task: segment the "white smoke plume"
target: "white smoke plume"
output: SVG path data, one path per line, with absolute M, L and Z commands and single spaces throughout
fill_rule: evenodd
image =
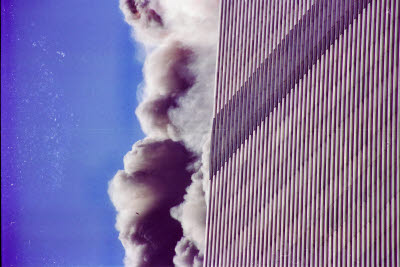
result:
M 109 195 L 117 211 L 116 229 L 120 232 L 119 237 L 125 249 L 125 266 L 202 266 L 204 247 L 207 185 L 208 179 L 208 165 L 209 137 L 213 108 L 215 65 L 218 31 L 218 0 L 121 0 L 120 5 L 126 20 L 133 28 L 134 38 L 145 47 L 143 100 L 136 111 L 143 130 L 147 137 L 133 145 L 132 149 L 124 158 L 124 170 L 118 172 L 109 183 Z

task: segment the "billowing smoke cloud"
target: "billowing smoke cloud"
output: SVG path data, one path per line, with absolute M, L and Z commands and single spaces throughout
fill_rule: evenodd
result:
M 171 257 L 175 245 L 182 235 L 181 225 L 169 215 L 169 209 L 182 202 L 186 187 L 190 184 L 190 176 L 192 172 L 187 168 L 194 159 L 193 155 L 179 142 L 168 140 L 158 141 L 147 138 L 135 144 L 132 150 L 124 157 L 124 171 L 119 171 L 110 183 L 109 190 L 110 197 L 118 212 L 116 228 L 120 231 L 120 238 L 126 250 L 126 266 L 161 266 L 172 263 Z
M 148 137 L 134 144 L 132 150 L 124 157 L 124 170 L 118 172 L 109 184 L 109 195 L 118 212 L 116 227 L 120 233 L 119 237 L 126 251 L 124 263 L 128 266 L 202 266 L 204 246 L 208 165 L 209 138 L 213 108 L 214 82 L 218 17 L 218 0 L 121 0 L 120 7 L 128 23 L 133 26 L 135 39 L 143 45 L 145 51 L 143 99 L 136 112 L 143 130 Z

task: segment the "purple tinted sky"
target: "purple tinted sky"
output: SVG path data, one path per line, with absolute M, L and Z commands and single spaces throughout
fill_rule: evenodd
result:
M 130 37 L 130 29 L 124 22 L 116 0 L 100 1 L 79 0 L 59 1 L 50 0 L 12 1 L 1 0 L 1 7 L 1 167 L 2 214 L 1 223 L 2 266 L 60 266 L 70 265 L 98 266 L 122 265 L 123 249 L 117 237 L 119 233 L 114 229 L 115 211 L 107 196 L 107 184 L 117 170 L 123 167 L 122 157 L 142 135 L 134 115 L 137 84 L 142 80 L 140 63 L 135 60 L 134 45 Z

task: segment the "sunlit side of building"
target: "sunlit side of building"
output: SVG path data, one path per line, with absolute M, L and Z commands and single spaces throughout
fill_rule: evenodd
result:
M 220 0 L 220 35 L 217 62 L 215 104 L 211 153 L 210 185 L 206 234 L 205 266 L 306 266 L 379 266 L 400 266 L 399 253 L 399 161 L 400 157 L 399 86 L 399 0 L 302 0 L 298 1 L 276 0 Z

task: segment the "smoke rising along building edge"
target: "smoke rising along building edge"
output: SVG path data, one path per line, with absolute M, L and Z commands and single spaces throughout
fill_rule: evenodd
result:
M 210 180 L 206 232 L 206 246 L 204 266 L 305 266 L 399 266 L 399 163 L 400 155 L 399 138 L 400 134 L 399 107 L 399 0 L 319 0 L 284 1 L 274 0 L 220 0 L 220 29 L 217 63 L 215 100 L 210 163 Z

